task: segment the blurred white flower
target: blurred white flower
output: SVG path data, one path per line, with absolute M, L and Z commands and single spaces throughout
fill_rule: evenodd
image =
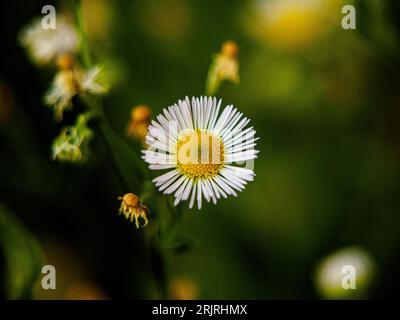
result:
M 57 17 L 56 29 L 44 29 L 42 26 L 41 19 L 36 19 L 29 25 L 22 30 L 19 36 L 20 43 L 26 48 L 32 60 L 39 65 L 54 63 L 60 55 L 75 53 L 79 49 L 80 39 L 73 25 L 64 17 L 62 16 Z
M 70 70 L 62 70 L 56 74 L 51 86 L 47 92 L 44 97 L 44 101 L 47 105 L 51 106 L 54 110 L 55 117 L 57 121 L 61 121 L 63 116 L 63 111 L 72 109 L 72 104 L 71 100 L 77 93 L 77 88 L 74 79 L 74 73 Z
M 374 278 L 375 268 L 374 261 L 367 251 L 358 247 L 349 247 L 337 251 L 324 258 L 317 267 L 315 277 L 318 292 L 323 298 L 332 299 L 355 298 L 361 298 L 365 296 Z M 346 275 L 351 276 L 353 275 L 347 273 L 352 270 L 354 271 L 354 288 L 347 288 L 343 287 L 343 283 L 346 282 Z
M 72 109 L 72 99 L 75 95 L 84 94 L 101 95 L 107 93 L 107 89 L 100 81 L 102 70 L 100 67 L 96 66 L 86 71 L 79 66 L 75 65 L 73 68 L 65 70 L 61 70 L 56 74 L 52 84 L 44 98 L 45 105 L 46 104 L 54 109 L 55 117 L 57 121 L 61 121 L 63 116 L 63 111 Z

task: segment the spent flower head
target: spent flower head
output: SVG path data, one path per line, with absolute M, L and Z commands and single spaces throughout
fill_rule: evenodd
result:
M 124 215 L 126 219 L 129 219 L 132 223 L 135 218 L 135 224 L 136 228 L 144 227 L 148 224 L 148 220 L 147 216 L 149 212 L 147 206 L 142 205 L 140 200 L 138 196 L 132 193 L 127 193 L 117 199 L 121 200 L 121 207 L 120 205 L 119 213 Z

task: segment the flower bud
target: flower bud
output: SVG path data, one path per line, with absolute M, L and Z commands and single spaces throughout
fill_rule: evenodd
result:
M 233 41 L 226 41 L 222 46 L 221 52 L 217 53 L 214 57 L 211 65 L 209 71 L 206 84 L 206 91 L 208 95 L 214 95 L 224 81 L 230 81 L 236 84 L 240 83 L 239 82 L 239 64 L 237 58 L 238 52 L 239 50 L 237 44 Z
M 151 111 L 149 107 L 145 105 L 139 105 L 132 108 L 131 113 L 131 118 L 128 125 L 127 129 L 127 133 L 128 137 L 133 137 L 144 143 L 148 131 L 148 127 L 151 121 Z

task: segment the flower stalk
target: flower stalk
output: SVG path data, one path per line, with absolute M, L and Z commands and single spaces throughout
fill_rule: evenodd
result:
M 129 192 L 136 191 L 140 196 L 142 203 L 146 203 L 146 199 L 152 197 L 153 188 L 151 183 L 148 183 L 149 176 L 144 164 L 138 156 L 126 142 L 117 136 L 111 127 L 103 111 L 102 101 L 98 97 L 88 96 L 81 96 L 82 100 L 87 107 L 93 112 L 94 116 L 97 121 L 98 129 L 108 149 L 111 156 L 114 168 L 125 190 Z M 147 244 L 151 269 L 152 274 L 160 295 L 163 299 L 167 297 L 166 275 L 164 261 L 164 257 L 157 242 L 157 238 L 152 238 Z M 76 1 L 76 13 L 78 22 L 82 48 L 81 57 L 85 67 L 89 68 L 92 64 L 82 13 L 81 1 Z M 139 220 L 136 220 L 136 226 L 139 225 Z M 125 207 L 122 212 L 127 212 Z M 155 213 L 151 210 L 153 215 Z

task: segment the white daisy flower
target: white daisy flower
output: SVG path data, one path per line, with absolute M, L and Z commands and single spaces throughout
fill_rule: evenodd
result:
M 21 31 L 20 38 L 19 37 L 21 43 L 28 51 L 30 56 L 34 62 L 40 65 L 54 62 L 60 56 L 66 54 L 75 53 L 79 48 L 80 39 L 73 25 L 68 22 L 66 18 L 61 16 L 57 18 L 56 29 L 43 29 L 41 19 L 37 19 L 31 24 Z
M 184 100 L 179 100 L 177 104 L 164 109 L 163 114 L 157 115 L 157 121 L 153 120 L 149 127 L 146 142 L 149 146 L 148 150 L 143 150 L 143 159 L 150 164 L 149 168 L 153 170 L 166 169 L 172 169 L 153 180 L 159 190 L 167 194 L 174 194 L 176 206 L 180 201 L 190 200 L 189 207 L 192 208 L 196 199 L 199 210 L 201 209 L 203 196 L 208 202 L 212 200 L 214 205 L 221 196 L 225 198 L 229 195 L 237 196 L 237 191 L 242 191 L 248 181 L 252 181 L 255 175 L 252 169 L 241 167 L 233 163 L 255 160 L 259 151 L 254 149 L 256 143 L 255 130 L 251 127 L 246 128 L 250 120 L 246 118 L 232 105 L 226 106 L 220 115 L 219 112 L 222 101 L 209 97 L 192 98 L 191 103 L 187 96 Z

